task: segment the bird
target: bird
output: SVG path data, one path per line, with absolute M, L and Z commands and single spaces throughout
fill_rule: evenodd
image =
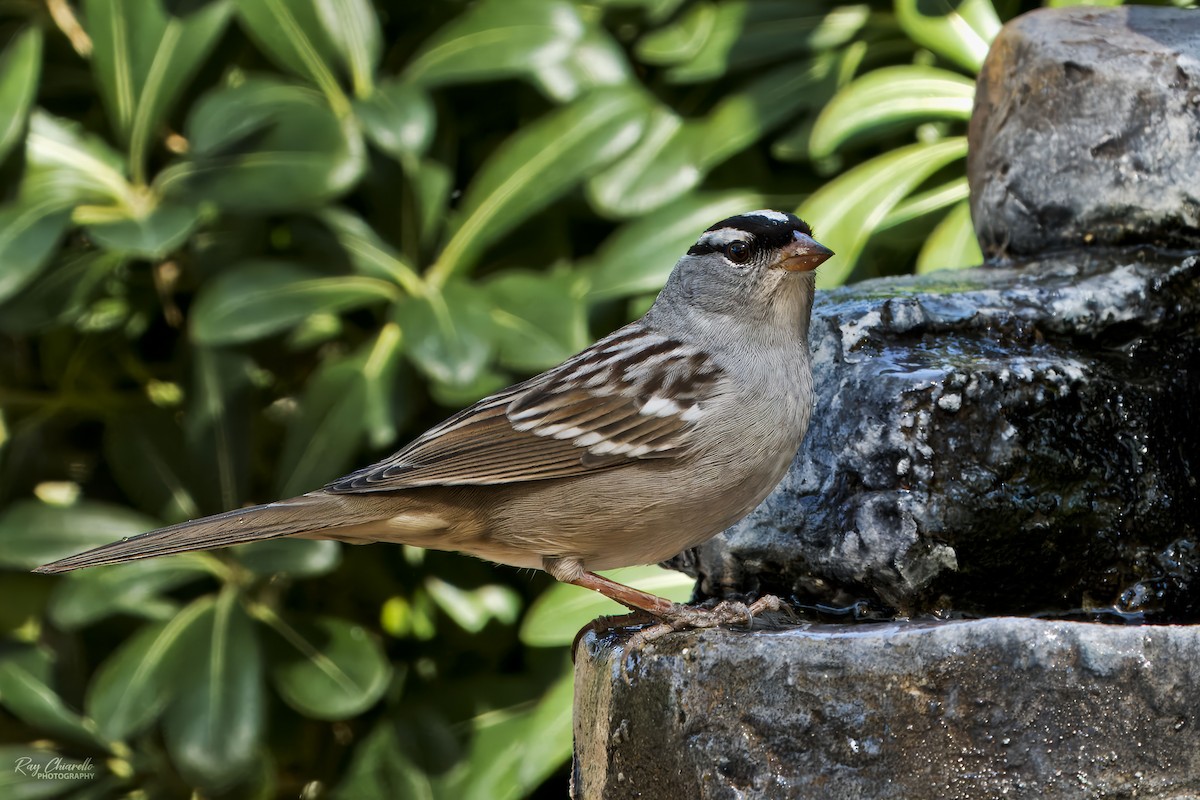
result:
M 758 210 L 725 218 L 705 230 L 677 263 L 646 315 L 606 336 L 554 368 L 486 397 L 448 418 L 390 456 L 303 495 L 171 525 L 46 564 L 33 571 L 46 574 L 283 537 L 331 539 L 352 543 L 390 542 L 464 553 L 501 564 L 544 570 L 559 581 L 595 590 L 632 610 L 679 628 L 719 624 L 730 616 L 673 602 L 596 574 L 602 570 L 660 562 L 708 540 L 753 510 L 782 479 L 806 434 L 814 403 L 808 336 L 817 267 L 833 255 L 798 216 L 773 210 Z

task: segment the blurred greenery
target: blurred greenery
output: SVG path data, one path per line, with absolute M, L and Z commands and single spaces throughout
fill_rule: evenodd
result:
M 1001 21 L 1033 6 L 1014 3 L 796 0 L 378 0 L 3 0 L 0 7 L 0 784 L 3 798 L 208 797 L 477 798 L 563 797 L 571 739 L 569 642 L 583 623 L 620 608 L 583 590 L 451 554 L 306 541 L 270 542 L 46 578 L 25 572 L 37 564 L 158 525 L 311 489 L 395 448 L 463 404 L 561 360 L 646 307 L 680 253 L 715 219 L 761 206 L 798 210 L 839 255 L 820 271 L 821 286 L 877 275 L 968 265 L 979 260 L 966 204 L 965 131 L 978 67 Z M 682 601 L 691 591 L 684 576 L 639 566 L 618 577 Z M 17 762 L 45 767 L 40 780 L 11 767 Z

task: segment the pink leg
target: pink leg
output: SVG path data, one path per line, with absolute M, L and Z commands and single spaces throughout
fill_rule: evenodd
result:
M 645 611 L 660 618 L 670 614 L 676 604 L 658 596 L 632 588 L 594 573 L 584 572 L 581 576 L 567 582 L 586 588 L 591 589 L 633 610 Z

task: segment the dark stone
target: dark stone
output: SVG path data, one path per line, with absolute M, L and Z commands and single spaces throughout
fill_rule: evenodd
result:
M 1188 247 L 1200 245 L 1200 26 L 1193 11 L 1127 5 L 1119 8 L 1075 7 L 1034 11 L 1010 21 L 997 36 L 978 78 L 975 106 L 970 126 L 969 175 L 972 214 L 984 256 L 1028 255 L 1094 244 L 1155 244 Z
M 577 654 L 574 797 L 580 800 L 639 798 L 838 800 L 973 800 L 977 798 L 1195 798 L 1200 791 L 1200 748 L 1195 747 L 1200 715 L 1200 628 L 1167 626 L 1132 627 L 996 618 L 969 622 L 804 627 L 780 632 L 693 631 L 666 636 L 628 657 L 619 639 L 586 636 Z
M 1200 454 L 1200 308 L 1200 260 L 1145 251 L 1041 261 L 1018 268 L 989 268 L 866 282 L 819 295 L 812 327 L 817 403 L 812 426 L 789 474 L 761 507 L 717 538 L 670 564 L 699 577 L 703 596 L 770 592 L 808 604 L 844 605 L 863 597 L 906 614 L 958 612 L 995 614 L 1115 609 L 1162 621 L 1196 619 L 1200 610 L 1195 542 L 1200 506 L 1195 480 Z

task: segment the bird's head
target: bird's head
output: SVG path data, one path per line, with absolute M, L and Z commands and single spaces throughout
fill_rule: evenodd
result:
M 813 239 L 810 227 L 795 215 L 771 210 L 760 210 L 725 218 L 707 229 L 676 265 L 657 305 L 664 303 L 696 309 L 708 314 L 737 319 L 774 321 L 786 326 L 799 325 L 806 330 L 814 289 L 813 271 L 834 253 Z

